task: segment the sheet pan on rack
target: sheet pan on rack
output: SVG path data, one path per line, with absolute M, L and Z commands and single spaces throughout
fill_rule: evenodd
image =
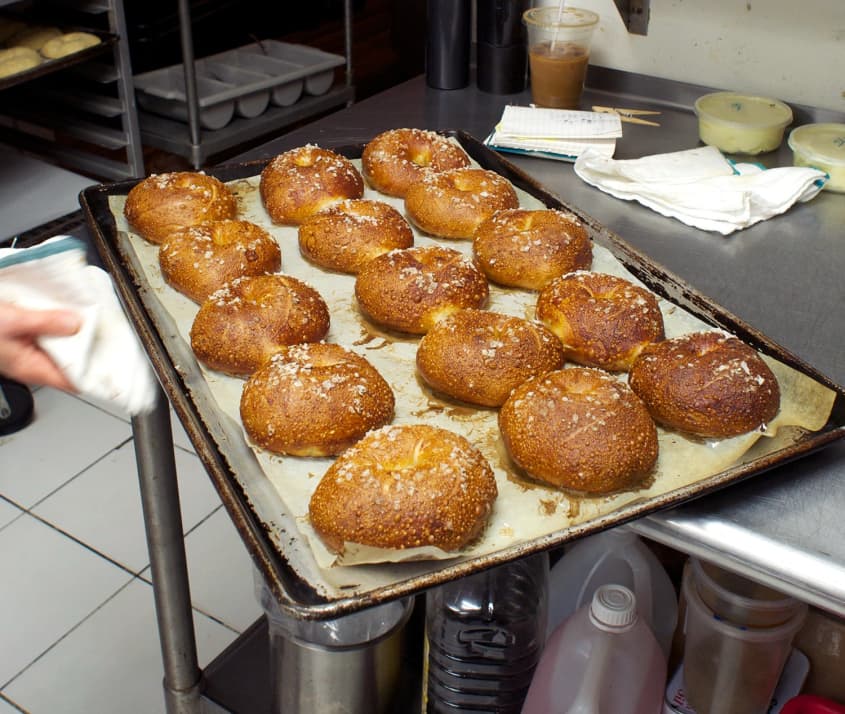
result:
M 160 298 L 167 289 L 153 283 L 149 266 L 153 249 L 133 242 L 115 219 L 114 207 L 136 182 L 125 182 L 86 189 L 80 197 L 99 250 L 168 395 L 250 553 L 282 606 L 298 617 L 330 617 L 421 590 L 453 578 L 511 560 L 709 493 L 815 450 L 845 436 L 845 391 L 822 375 L 648 259 L 577 208 L 564 203 L 511 164 L 466 133 L 446 132 L 462 145 L 475 162 L 508 178 L 531 205 L 557 207 L 574 212 L 587 226 L 597 250 L 656 293 L 671 312 L 678 308 L 694 322 L 728 330 L 797 377 L 798 384 L 832 402 L 827 421 L 813 430 L 783 429 L 780 438 L 765 437 L 726 467 L 722 463 L 716 470 L 619 497 L 586 500 L 561 494 L 551 499 L 548 526 L 525 537 L 496 538 L 460 557 L 452 559 L 328 566 L 309 540 L 304 514 L 291 508 L 277 470 L 284 476 L 288 468 L 251 448 L 218 385 L 196 362 L 184 337 L 185 326 L 176 301 Z M 248 193 L 266 161 L 220 167 L 210 172 Z M 442 404 L 419 418 L 453 421 L 460 432 L 467 423 L 467 409 Z M 342 277 L 326 278 L 324 294 L 330 307 L 350 301 L 341 289 Z M 292 238 L 283 240 L 283 270 L 297 274 L 295 229 Z M 502 482 L 517 503 L 526 488 L 505 476 Z M 356 160 L 364 145 L 330 147 Z M 310 464 L 303 468 L 317 472 L 325 466 Z M 536 522 L 539 514 L 533 511 L 525 516 Z

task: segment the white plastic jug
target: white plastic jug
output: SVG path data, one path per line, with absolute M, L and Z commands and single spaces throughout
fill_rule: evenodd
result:
M 550 573 L 547 635 L 551 633 L 557 626 L 578 609 L 590 603 L 593 595 L 600 586 L 606 584 L 624 585 L 635 593 L 639 610 L 652 630 L 667 659 L 677 621 L 677 593 L 667 573 L 655 555 L 634 532 L 624 527 L 618 527 L 578 540 L 553 567 Z
M 595 593 L 591 603 L 580 609 L 554 631 L 544 650 L 534 675 L 521 714 L 660 714 L 666 682 L 666 660 L 660 647 L 651 631 L 637 611 L 635 594 L 625 586 L 603 585 Z

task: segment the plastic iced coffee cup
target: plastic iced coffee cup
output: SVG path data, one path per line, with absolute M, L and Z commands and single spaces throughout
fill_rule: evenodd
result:
M 591 11 L 575 7 L 546 6 L 529 9 L 522 16 L 527 29 L 531 93 L 534 104 L 543 107 L 569 109 L 579 109 L 588 64 L 593 34 L 600 17 Z

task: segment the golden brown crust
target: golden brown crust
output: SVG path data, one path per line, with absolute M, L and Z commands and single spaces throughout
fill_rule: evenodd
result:
M 489 287 L 485 277 L 472 261 L 456 250 L 438 246 L 424 246 L 392 251 L 367 262 L 358 274 L 355 285 L 355 294 L 360 309 L 367 318 L 380 325 L 398 331 L 415 334 L 424 334 L 439 320 L 460 309 L 484 307 L 489 295 Z
M 551 209 L 541 210 L 511 209 L 498 212 L 479 225 L 473 237 L 473 250 L 480 266 L 490 280 L 502 285 L 540 291 L 553 279 L 568 272 L 590 268 L 592 261 L 592 247 L 586 228 L 574 215 Z
M 309 509 L 311 524 L 329 549 L 340 553 L 346 542 L 382 548 L 403 549 L 432 545 L 448 552 L 460 550 L 478 536 L 486 525 L 497 495 L 497 486 L 492 470 L 483 455 L 464 438 L 450 431 L 427 425 L 388 426 L 372 432 L 338 457 L 322 478 L 311 498 Z
M 190 333 L 191 345 L 196 356 L 207 367 L 234 375 L 250 375 L 283 346 L 322 340 L 328 332 L 330 319 L 328 307 L 317 291 L 302 281 L 287 275 L 274 274 L 238 278 L 227 284 L 202 303 L 192 325 Z
M 362 199 L 348 199 L 334 205 L 306 219 L 299 227 L 298 236 L 300 251 L 307 259 L 324 268 L 356 275 L 367 261 L 391 250 L 412 247 L 414 240 L 413 232 L 407 222 L 397 210 L 384 202 Z
M 558 487 L 593 493 L 606 493 L 636 487 L 655 465 L 658 452 L 657 429 L 642 402 L 627 386 L 608 373 L 593 368 L 573 367 L 531 379 L 515 389 L 500 410 L 499 423 L 505 446 L 513 461 L 534 478 Z
M 201 302 L 226 283 L 238 277 L 277 272 L 281 266 L 281 252 L 275 239 L 261 227 L 249 221 L 227 219 L 179 230 L 173 234 L 162 243 L 159 252 L 159 263 L 164 280 L 175 289 L 197 302 Z
M 468 239 L 472 237 L 479 224 L 498 211 L 518 207 L 518 200 L 515 190 L 508 180 L 493 171 L 475 168 L 461 168 L 427 175 L 409 187 L 405 199 L 405 209 L 409 220 L 423 231 L 432 235 L 445 238 Z
M 668 427 L 707 437 L 724 438 L 735 436 L 760 428 L 773 419 L 779 411 L 780 391 L 776 377 L 768 366 L 752 348 L 736 338 L 717 332 L 703 332 L 680 336 L 645 348 L 634 364 L 629 375 L 630 387 L 639 395 L 657 422 Z
M 429 173 L 470 166 L 470 159 L 459 146 L 436 132 L 412 128 L 400 128 L 384 132 L 373 138 L 365 147 L 362 154 L 362 170 L 364 177 L 372 188 L 387 195 L 404 198 L 409 187 Z
M 416 363 L 420 375 L 433 388 L 455 398 L 475 404 L 494 407 L 501 406 L 513 389 L 531 377 L 561 368 L 564 362 L 563 349 L 557 337 L 538 323 L 503 314 L 466 308 L 439 321 L 420 341 L 416 357 Z
M 362 198 L 364 186 L 362 176 L 349 160 L 335 152 L 312 145 L 307 145 L 283 153 L 272 159 L 262 171 L 260 179 L 260 194 L 264 205 L 272 221 L 277 224 L 294 225 L 302 223 L 305 219 L 330 205 L 346 198 Z
M 240 413 L 245 431 L 254 443 L 275 453 L 312 457 L 338 454 L 356 442 L 370 430 L 385 425 L 392 419 L 394 411 L 394 395 L 389 385 L 374 367 L 363 357 L 337 344 L 311 343 L 284 347 L 272 357 L 246 381 L 240 403 Z
M 656 297 L 647 290 L 617 276 L 581 271 L 577 271 L 554 279 L 538 296 L 536 317 L 560 338 L 563 344 L 567 359 L 581 364 L 617 371 L 628 370 L 636 357 L 646 345 L 664 338 L 664 324 Z
M 124 208 L 124 214 L 131 229 L 150 243 L 160 244 L 179 229 L 217 220 L 235 218 L 237 214 L 237 201 L 226 185 L 214 177 L 194 172 L 173 172 L 151 175 L 134 186 L 127 196 Z

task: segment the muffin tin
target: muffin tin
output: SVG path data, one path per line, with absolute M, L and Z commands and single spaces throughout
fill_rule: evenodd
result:
M 210 130 L 222 129 L 236 117 L 252 118 L 259 116 L 271 106 L 287 107 L 296 103 L 303 94 L 317 96 L 327 93 L 333 84 L 335 68 L 345 63 L 344 57 L 306 46 L 270 40 L 265 40 L 197 60 L 195 64 L 200 127 Z M 188 110 L 183 67 L 181 63 L 135 76 L 136 95 L 139 105 L 149 112 L 187 122 Z

